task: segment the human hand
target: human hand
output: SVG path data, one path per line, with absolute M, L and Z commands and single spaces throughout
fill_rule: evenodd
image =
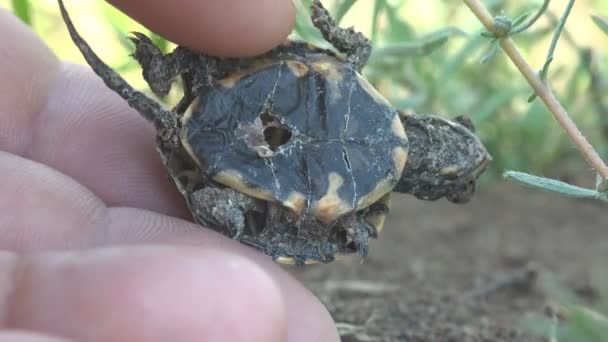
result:
M 153 128 L 96 77 L 88 67 L 60 62 L 35 35 L 8 12 L 0 10 L 0 157 L 0 321 L 3 330 L 0 341 L 51 341 L 67 339 L 85 341 L 325 341 L 339 340 L 328 312 L 312 294 L 268 258 L 234 241 L 185 220 L 188 216 L 181 197 L 168 179 L 155 150 Z M 145 8 L 136 8 L 138 1 L 114 0 L 115 4 L 156 31 L 180 43 L 215 54 L 246 55 L 258 53 L 282 41 L 293 25 L 294 10 L 289 0 L 147 1 Z M 231 40 L 213 40 L 220 32 Z

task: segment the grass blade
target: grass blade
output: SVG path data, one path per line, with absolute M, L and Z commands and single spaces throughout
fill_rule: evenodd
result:
M 12 5 L 13 11 L 17 17 L 18 17 L 25 23 L 29 26 L 32 26 L 32 20 L 31 5 L 29 0 L 12 0 Z

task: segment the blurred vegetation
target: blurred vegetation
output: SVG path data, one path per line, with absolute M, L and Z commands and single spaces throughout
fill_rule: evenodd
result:
M 373 40 L 375 49 L 365 74 L 398 108 L 421 113 L 435 113 L 449 117 L 469 115 L 495 160 L 490 174 L 497 176 L 507 169 L 577 181 L 593 178 L 591 171 L 540 101 L 526 102 L 532 91 L 523 78 L 500 52 L 484 63 L 480 62 L 491 48 L 490 40 L 481 35 L 481 25 L 461 1 L 439 0 L 377 0 L 371 1 L 334 0 L 324 1 L 344 26 L 354 26 Z M 564 107 L 568 109 L 579 127 L 605 159 L 608 155 L 608 94 L 608 36 L 602 33 L 602 18 L 608 17 L 608 2 L 601 0 L 578 0 L 557 47 L 553 62 L 547 77 Z M 107 62 L 117 69 L 139 88 L 146 88 L 136 63 L 129 57 L 132 47 L 126 38 L 129 31 L 150 32 L 102 1 L 68 1 L 68 6 L 80 31 Z M 62 59 L 83 63 L 82 58 L 71 42 L 60 18 L 55 0 L 0 0 L 0 6 L 11 9 L 35 30 Z M 515 40 L 529 62 L 538 69 L 542 68 L 551 37 L 567 1 L 554 0 L 545 14 L 529 29 L 517 35 Z M 524 14 L 532 15 L 542 5 L 542 1 L 524 0 L 515 1 L 486 0 L 485 4 L 495 13 L 505 12 L 514 18 Z M 307 15 L 309 0 L 300 0 L 296 36 L 324 45 L 319 34 L 311 25 Z M 171 44 L 155 36 L 155 40 L 167 50 L 172 48 Z
M 592 285 L 593 289 L 598 289 L 584 295 L 578 295 L 563 287 L 553 275 L 546 275 L 540 283 L 552 302 L 547 309 L 545 315 L 534 315 L 525 318 L 523 323 L 533 332 L 544 337 L 551 342 L 605 342 L 608 335 L 608 278 L 596 279 Z M 601 271 L 595 274 L 606 274 Z

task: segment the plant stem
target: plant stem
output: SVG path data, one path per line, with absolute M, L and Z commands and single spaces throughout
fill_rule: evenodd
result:
M 541 99 L 552 114 L 575 145 L 581 154 L 589 164 L 604 179 L 608 179 L 608 167 L 603 161 L 593 147 L 582 134 L 567 112 L 557 99 L 548 84 L 542 81 L 541 79 L 523 57 L 511 38 L 505 37 L 499 40 L 501 47 L 535 91 L 536 95 Z M 462 0 L 469 8 L 489 32 L 495 32 L 493 18 L 482 3 L 478 0 Z
M 575 0 L 569 0 L 566 9 L 563 14 L 560 20 L 553 36 L 551 42 L 547 55 L 546 60 L 543 66 L 540 77 L 544 81 L 546 81 L 548 72 L 549 65 L 553 60 L 553 56 L 558 42 L 561 34 L 563 32 L 566 21 L 570 13 L 575 2 Z

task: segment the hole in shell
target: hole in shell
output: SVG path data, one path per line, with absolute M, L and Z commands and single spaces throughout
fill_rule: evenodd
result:
M 292 134 L 290 130 L 284 127 L 284 126 L 276 116 L 267 111 L 263 111 L 259 116 L 261 123 L 262 123 L 264 140 L 268 146 L 271 151 L 277 151 L 278 148 L 288 142 L 291 138 Z
M 277 126 L 270 126 L 265 128 L 263 132 L 265 140 L 269 147 L 272 151 L 276 151 L 281 145 L 283 145 L 289 141 L 292 135 L 291 131 L 283 127 Z

